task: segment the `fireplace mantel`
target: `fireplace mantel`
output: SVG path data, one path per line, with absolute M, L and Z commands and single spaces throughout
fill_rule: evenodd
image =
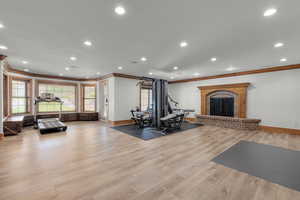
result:
M 218 91 L 223 92 L 230 92 L 235 94 L 236 96 L 236 103 L 237 113 L 235 117 L 242 118 L 247 118 L 246 113 L 247 115 L 246 109 L 247 93 L 247 89 L 250 84 L 251 83 L 239 83 L 235 84 L 216 85 L 202 86 L 198 87 L 201 91 L 201 114 L 204 115 L 209 115 L 208 110 L 208 104 L 207 97 L 213 93 Z

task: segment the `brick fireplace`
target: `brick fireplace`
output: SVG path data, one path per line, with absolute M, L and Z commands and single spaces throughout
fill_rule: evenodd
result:
M 212 108 L 217 106 L 212 106 L 212 104 L 215 100 L 219 105 L 223 105 L 225 109 L 232 106 L 224 105 L 225 104 L 230 104 L 231 101 L 233 101 L 233 115 L 230 117 L 242 118 L 246 118 L 247 116 L 246 108 L 247 98 L 247 90 L 250 83 L 239 83 L 237 84 L 216 85 L 208 86 L 204 86 L 198 87 L 201 91 L 201 114 L 204 115 L 214 115 L 216 114 L 212 114 Z M 218 114 L 217 114 L 217 116 L 223 116 Z M 219 108 L 214 108 L 217 109 Z M 218 109 L 221 110 L 223 109 Z
M 196 115 L 197 120 L 202 123 L 208 125 L 218 126 L 226 128 L 230 128 L 248 130 L 256 130 L 261 120 L 257 119 L 247 119 L 247 91 L 250 83 L 236 83 L 238 84 L 215 85 L 198 87 L 201 92 L 201 114 Z
M 207 96 L 207 112 L 209 115 L 218 116 L 237 117 L 238 113 L 237 95 L 235 93 L 227 91 L 216 91 Z

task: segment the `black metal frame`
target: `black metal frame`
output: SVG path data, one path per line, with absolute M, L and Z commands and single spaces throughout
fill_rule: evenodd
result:
M 139 126 L 139 128 L 144 128 L 146 126 L 150 126 L 152 123 L 152 119 L 149 115 L 147 116 L 145 112 L 142 112 L 131 110 L 132 117 L 131 118 L 135 123 L 135 124 Z
M 145 125 L 150 125 L 155 128 L 162 130 L 162 134 L 166 134 L 166 131 L 173 129 L 180 129 L 185 116 L 185 112 L 174 112 L 169 102 L 169 100 L 177 105 L 178 103 L 171 98 L 168 94 L 168 82 L 167 80 L 147 78 L 142 78 L 142 82 L 137 85 L 141 84 L 145 81 L 152 81 L 152 111 L 150 114 L 151 117 L 145 118 L 143 113 L 139 112 L 131 111 L 132 115 L 131 119 L 135 121 L 135 122 L 140 128 L 144 128 Z
M 34 127 L 35 129 L 39 129 L 41 134 L 52 132 L 65 131 L 67 130 L 67 126 L 59 120 L 61 120 L 62 107 L 63 103 L 63 102 L 60 98 L 56 97 L 50 98 L 43 98 L 39 96 L 35 99 L 34 104 L 35 104 L 34 123 Z M 42 102 L 55 102 L 60 103 L 60 105 L 59 118 L 57 119 L 54 118 L 52 123 L 47 122 L 43 122 L 43 120 L 38 120 L 37 118 L 37 114 L 38 104 Z M 46 127 L 48 128 L 42 128 L 40 127 L 44 124 L 48 124 Z M 49 94 L 50 96 L 50 93 L 46 93 Z

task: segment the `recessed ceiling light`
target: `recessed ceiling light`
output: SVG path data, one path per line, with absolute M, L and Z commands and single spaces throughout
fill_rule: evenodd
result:
M 92 42 L 88 40 L 86 41 L 84 41 L 84 45 L 88 46 L 92 46 Z
M 26 65 L 27 63 L 28 65 L 28 61 L 24 61 L 26 60 L 22 61 L 22 63 Z
M 28 72 L 30 70 L 28 69 L 24 69 L 25 72 Z
M 170 79 L 174 79 L 174 77 L 170 77 Z
M 142 61 L 144 62 L 148 60 L 147 59 L 146 57 L 142 57 L 141 60 Z
M 65 70 L 68 71 L 71 69 L 68 67 L 66 67 Z
M 214 57 L 210 59 L 212 60 L 210 61 L 214 62 L 218 59 Z
M 87 76 L 86 79 L 89 79 L 89 76 Z
M 186 41 L 182 41 L 180 44 L 180 48 L 181 46 L 183 48 L 188 46 L 188 43 Z
M 119 66 L 118 69 L 121 70 L 124 68 L 121 66 Z
M 280 42 L 277 43 L 273 45 L 275 46 L 273 47 L 278 48 L 284 46 L 284 44 Z
M 235 68 L 231 66 L 225 70 L 230 71 L 231 71 L 235 70 Z
M 178 70 L 180 68 L 178 66 L 174 66 L 173 68 L 174 70 Z
M 63 76 L 62 72 L 61 74 L 60 72 L 59 76 Z
M 102 73 L 98 72 L 95 74 L 99 75 Z
M 6 46 L 2 45 L 0 45 L 0 49 L 3 50 L 7 50 L 8 48 Z
M 0 24 L 0 29 L 5 27 L 1 22 Z
M 151 72 L 149 72 L 149 75 L 153 75 L 153 73 Z
M 120 15 L 124 15 L 126 12 L 125 8 L 122 6 L 118 6 L 114 8 L 116 9 L 114 10 L 116 14 Z
M 267 9 L 264 13 L 265 18 L 266 17 L 274 15 L 277 11 L 277 9 L 273 8 L 269 8 L 271 9 Z
M 286 62 L 287 60 L 287 58 L 282 58 L 281 57 L 280 62 Z
M 197 72 L 192 75 L 196 76 L 199 76 L 201 74 Z
M 77 59 L 77 57 L 73 56 L 71 56 L 70 59 L 72 61 L 76 61 Z

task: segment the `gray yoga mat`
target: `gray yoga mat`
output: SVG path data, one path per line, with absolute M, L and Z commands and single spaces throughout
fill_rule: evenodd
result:
M 300 191 L 300 151 L 295 151 L 273 146 L 272 145 L 260 144 L 253 142 L 241 141 L 216 157 L 212 161 L 225 166 L 266 180 L 295 190 Z
M 136 125 L 122 125 L 124 126 L 119 126 L 111 127 L 114 129 L 127 134 L 144 140 L 148 140 L 164 136 L 161 130 L 158 130 L 155 128 L 150 127 L 140 128 Z M 181 127 L 180 129 L 170 130 L 166 133 L 167 135 L 181 132 L 201 126 L 200 124 L 193 123 L 183 122 Z

